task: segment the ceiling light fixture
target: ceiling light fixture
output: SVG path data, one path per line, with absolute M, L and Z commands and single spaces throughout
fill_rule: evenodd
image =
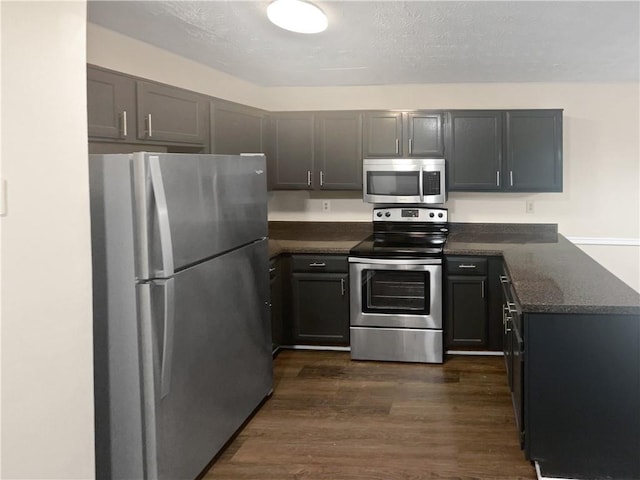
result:
M 300 0 L 274 0 L 267 8 L 267 15 L 270 21 L 279 27 L 293 32 L 310 34 L 313 33 L 319 33 L 327 29 L 328 23 L 327 18 L 323 11 L 318 7 L 308 2 Z

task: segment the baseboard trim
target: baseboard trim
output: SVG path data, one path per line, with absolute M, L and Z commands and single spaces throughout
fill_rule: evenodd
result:
M 479 351 L 457 350 L 447 350 L 445 354 L 454 355 L 458 355 L 481 356 L 504 356 L 503 352 L 495 351 Z

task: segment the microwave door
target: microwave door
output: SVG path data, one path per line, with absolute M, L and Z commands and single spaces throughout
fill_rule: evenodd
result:
M 423 182 L 421 168 L 417 168 L 409 170 L 405 168 L 400 171 L 392 168 L 383 168 L 379 169 L 368 169 L 365 173 L 364 183 L 366 188 L 364 198 L 365 201 L 373 203 L 419 203 L 423 201 L 422 186 Z

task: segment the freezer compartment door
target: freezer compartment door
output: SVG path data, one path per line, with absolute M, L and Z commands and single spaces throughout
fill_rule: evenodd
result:
M 240 156 L 136 153 L 133 157 L 133 168 L 138 252 L 137 259 L 137 275 L 138 279 L 167 278 L 175 272 L 239 246 L 267 236 L 267 200 L 265 159 L 263 155 Z
M 153 378 L 152 382 L 145 381 L 145 404 L 149 407 L 146 427 L 149 477 L 169 480 L 195 478 L 205 467 L 272 389 L 272 364 L 269 307 L 269 283 L 267 240 L 249 245 L 180 272 L 171 279 L 149 282 L 150 314 L 142 316 L 146 324 L 142 329 L 144 338 L 150 338 L 150 347 L 143 350 L 151 357 L 144 376 Z

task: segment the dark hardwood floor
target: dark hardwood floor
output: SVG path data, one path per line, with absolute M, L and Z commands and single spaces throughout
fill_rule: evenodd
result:
M 497 480 L 536 479 L 535 471 L 519 449 L 510 396 L 502 357 L 481 357 L 465 356 L 449 357 L 443 365 L 433 365 L 351 361 L 348 352 L 285 351 L 275 359 L 274 393 L 228 447 L 204 477 L 208 480 L 266 479 L 327 480 L 352 479 L 391 480 L 401 479 L 466 480 L 478 479 Z

